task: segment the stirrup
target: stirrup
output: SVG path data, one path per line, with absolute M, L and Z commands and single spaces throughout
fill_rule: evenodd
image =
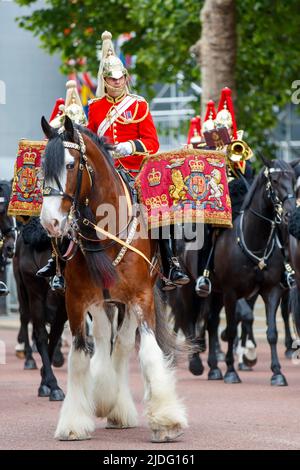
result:
M 161 280 L 162 285 L 161 288 L 162 291 L 170 291 L 175 290 L 177 286 L 169 279 L 164 276 Z
M 195 291 L 199 297 L 203 297 L 204 298 L 209 296 L 211 292 L 211 282 L 209 278 L 207 276 L 203 275 L 199 277 L 198 277 L 196 281 Z
M 50 285 L 52 291 L 56 291 L 64 293 L 65 291 L 65 281 L 63 276 L 59 275 L 55 275 L 52 279 Z

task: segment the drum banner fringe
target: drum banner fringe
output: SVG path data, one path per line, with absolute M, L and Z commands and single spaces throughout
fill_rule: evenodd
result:
M 226 170 L 225 156 L 223 152 L 208 150 L 182 149 L 182 150 L 159 153 L 144 159 L 141 170 L 136 179 L 135 185 L 139 196 L 139 202 L 146 207 L 148 219 L 148 228 L 151 229 L 177 223 L 206 223 L 221 227 L 232 227 L 231 201 L 229 194 Z
M 12 188 L 12 193 L 8 209 L 8 214 L 12 216 L 22 215 L 27 216 L 40 216 L 43 199 L 42 195 L 43 181 L 41 169 L 41 158 L 47 144 L 47 141 L 32 141 L 23 139 L 19 141 L 18 152 L 14 169 L 14 176 Z

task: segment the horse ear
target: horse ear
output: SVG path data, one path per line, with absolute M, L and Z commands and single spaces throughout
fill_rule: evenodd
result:
M 73 141 L 74 139 L 74 128 L 72 120 L 66 115 L 65 117 L 64 124 L 65 129 L 69 137 L 68 137 L 70 141 Z
M 272 164 L 272 162 L 265 157 L 264 156 L 262 153 L 258 152 L 257 153 L 259 157 L 262 161 L 264 165 L 268 168 L 271 168 Z
M 43 130 L 45 135 L 49 140 L 55 136 L 56 134 L 56 133 L 55 129 L 51 126 L 50 125 L 44 116 L 42 116 L 41 121 L 41 126 Z

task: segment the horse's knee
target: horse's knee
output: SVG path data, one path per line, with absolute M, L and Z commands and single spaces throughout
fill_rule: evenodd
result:
M 268 330 L 267 333 L 267 339 L 270 345 L 271 344 L 276 344 L 278 339 L 278 336 L 277 331 L 273 330 Z

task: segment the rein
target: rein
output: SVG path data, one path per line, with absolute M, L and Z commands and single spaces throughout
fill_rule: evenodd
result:
M 270 173 L 281 172 L 284 170 L 272 168 L 265 168 L 264 174 L 268 180 L 266 187 L 268 197 L 270 197 L 275 211 L 274 219 L 270 219 L 251 208 L 248 209 L 252 214 L 261 219 L 270 223 L 271 227 L 270 233 L 262 256 L 257 255 L 247 247 L 244 236 L 243 225 L 245 212 L 242 211 L 239 223 L 237 227 L 237 242 L 241 249 L 251 261 L 258 265 L 259 269 L 262 270 L 266 268 L 268 259 L 270 258 L 275 248 L 278 226 L 282 223 L 283 206 L 284 202 L 295 197 L 293 194 L 287 194 L 282 201 L 279 198 L 273 189 L 271 181 L 269 177 Z M 279 247 L 279 239 L 277 242 Z

